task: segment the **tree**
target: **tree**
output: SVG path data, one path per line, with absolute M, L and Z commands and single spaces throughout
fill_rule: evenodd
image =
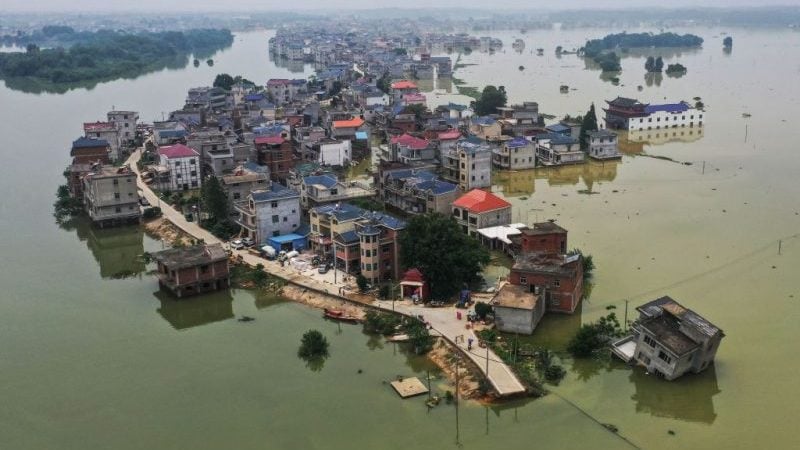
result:
M 492 312 L 492 306 L 486 303 L 478 301 L 475 305 L 474 309 L 477 316 L 484 320 L 489 313 Z
M 660 56 L 656 58 L 654 65 L 654 71 L 657 72 L 662 72 L 664 65 L 662 57 L 660 57 Z
M 229 207 L 227 194 L 217 178 L 212 176 L 203 182 L 201 189 L 201 198 L 202 206 L 209 215 L 210 221 L 215 224 L 229 221 Z
M 221 88 L 227 91 L 230 91 L 232 87 L 235 82 L 234 78 L 230 75 L 226 73 L 222 73 L 217 75 L 212 86 Z
M 403 113 L 408 114 L 414 114 L 416 120 L 420 121 L 422 117 L 428 110 L 425 104 L 412 104 L 405 107 Z
M 728 36 L 723 39 L 723 46 L 726 48 L 732 48 L 732 37 Z
M 54 205 L 54 215 L 58 223 L 60 223 L 67 219 L 79 214 L 83 211 L 81 201 L 78 199 L 71 196 L 69 189 L 67 185 L 60 185 L 57 190 L 57 199 Z
M 594 104 L 592 103 L 589 110 L 585 116 L 583 117 L 581 129 L 579 137 L 580 147 L 584 151 L 588 149 L 588 131 L 598 131 L 597 117 L 596 117 Z
M 474 108 L 477 115 L 484 115 L 497 113 L 497 108 L 505 106 L 507 102 L 507 96 L 504 86 L 497 87 L 491 85 L 484 87 L 480 97 L 474 103 Z
M 303 334 L 301 341 L 301 345 L 298 351 L 298 356 L 305 359 L 315 358 L 327 356 L 328 354 L 329 343 L 322 333 L 317 330 L 309 330 Z
M 654 57 L 650 56 L 646 60 L 645 64 L 645 68 L 647 72 L 652 72 L 654 71 L 655 61 Z
M 582 325 L 580 329 L 568 344 L 567 350 L 576 357 L 586 357 L 590 356 L 596 351 L 602 348 L 610 342 L 612 338 L 618 337 L 622 335 L 620 325 L 614 312 L 605 317 L 601 317 L 597 322 Z
M 401 262 L 404 267 L 416 267 L 424 274 L 430 286 L 433 299 L 448 299 L 459 291 L 465 283 L 476 281 L 482 268 L 489 262 L 489 252 L 475 239 L 465 234 L 453 218 L 436 213 L 430 213 L 413 217 L 400 237 Z
M 391 91 L 391 78 L 388 72 L 386 72 L 377 80 L 376 85 L 381 91 L 387 94 Z
M 367 290 L 368 285 L 368 281 L 364 275 L 362 274 L 358 274 L 356 278 L 356 282 L 359 289 L 359 291 L 363 292 Z

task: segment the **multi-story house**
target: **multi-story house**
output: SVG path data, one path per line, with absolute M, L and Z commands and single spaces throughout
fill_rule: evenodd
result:
M 282 106 L 292 102 L 307 93 L 307 84 L 306 80 L 300 79 L 270 79 L 267 83 L 267 91 L 276 105 Z
M 306 176 L 303 178 L 300 187 L 301 201 L 302 208 L 306 209 L 325 204 L 339 202 L 344 202 L 354 199 L 371 197 L 375 195 L 374 191 L 361 186 L 354 182 L 343 182 L 338 180 L 334 175 L 328 174 Z
M 388 214 L 367 211 L 350 204 L 342 203 L 315 207 L 310 210 L 310 220 L 311 232 L 309 239 L 312 249 L 322 255 L 335 255 L 335 266 L 347 273 L 362 273 L 371 283 L 400 278 L 399 249 L 399 235 L 406 226 L 405 222 Z
M 585 162 L 585 153 L 581 150 L 577 139 L 570 136 L 551 133 L 546 133 L 534 136 L 534 142 L 536 146 L 536 157 L 538 164 L 546 166 L 554 166 L 570 164 L 579 164 Z
M 535 168 L 536 164 L 536 155 L 534 143 L 522 137 L 516 137 L 516 138 L 506 141 L 500 146 L 493 150 L 493 165 L 498 168 L 509 170 L 522 170 Z
M 633 360 L 646 368 L 648 372 L 667 380 L 673 380 L 688 372 L 699 373 L 712 365 L 722 339 L 725 335 L 722 330 L 692 310 L 683 306 L 668 296 L 664 296 L 638 307 L 639 317 L 632 326 L 632 334 L 612 344 L 612 351 L 627 362 Z
M 363 128 L 365 121 L 359 117 L 353 117 L 353 118 L 342 120 L 335 120 L 331 121 L 330 133 L 332 138 L 352 140 L 356 140 L 356 133 L 360 131 L 364 131 Z
M 166 191 L 185 191 L 191 189 L 196 189 L 201 186 L 200 161 L 200 156 L 198 152 L 188 146 L 181 144 L 166 146 L 162 146 L 158 148 L 159 159 L 159 163 L 169 176 L 159 179 L 159 189 Z
M 484 116 L 472 116 L 470 122 L 469 131 L 474 135 L 483 140 L 498 140 L 502 133 L 502 127 L 500 123 L 492 117 Z
M 429 212 L 437 212 L 445 215 L 450 213 L 450 208 L 460 192 L 456 184 L 439 179 L 434 173 L 424 170 L 402 168 L 381 171 L 379 178 L 379 184 L 378 189 L 381 199 L 385 204 L 409 214 L 423 214 Z
M 314 142 L 304 144 L 303 149 L 304 159 L 316 162 L 323 165 L 336 166 L 347 166 L 352 159 L 352 144 L 350 140 L 344 139 L 340 140 L 331 138 L 323 138 Z
M 474 189 L 459 197 L 452 205 L 452 215 L 461 227 L 463 232 L 471 236 L 476 236 L 479 229 L 497 226 L 510 225 L 512 217 L 512 205 L 501 198 L 489 192 L 478 189 Z
M 618 138 L 617 134 L 605 129 L 594 131 L 589 131 L 586 133 L 588 141 L 587 155 L 591 158 L 600 160 L 617 159 L 621 157 L 618 146 Z
M 81 137 L 74 141 L 71 148 L 70 155 L 73 159 L 73 164 L 90 164 L 95 163 L 108 164 L 111 162 L 110 153 L 110 147 L 108 142 L 102 139 L 89 138 L 85 137 Z
M 573 313 L 582 299 L 583 287 L 583 263 L 581 254 L 570 255 L 549 253 L 532 252 L 520 254 L 516 257 L 509 276 L 509 281 L 514 285 L 527 286 L 530 292 L 537 294 L 544 292 L 545 305 L 548 312 Z
M 436 157 L 436 147 L 430 142 L 424 139 L 406 133 L 399 136 L 395 136 L 390 139 L 391 145 L 391 155 L 389 160 L 400 162 L 404 164 L 408 164 L 420 161 L 425 162 L 432 162 Z
M 117 161 L 120 156 L 119 152 L 120 146 L 120 141 L 118 131 L 116 125 L 112 122 L 98 122 L 83 123 L 83 126 L 85 137 L 95 139 L 100 139 L 106 141 L 109 145 L 109 156 L 112 161 Z
M 164 121 L 160 122 L 154 122 L 153 127 L 153 135 L 156 145 L 170 145 L 179 142 L 184 139 L 189 133 L 186 128 L 182 123 L 175 121 Z
M 254 140 L 257 161 L 259 165 L 267 166 L 272 179 L 276 181 L 285 179 L 288 175 L 293 166 L 293 149 L 290 141 L 280 135 L 273 135 L 269 136 L 257 136 Z
M 682 102 L 670 104 L 644 104 L 634 99 L 618 97 L 611 101 L 607 101 L 608 107 L 604 109 L 606 128 L 630 131 L 656 130 L 674 128 L 691 127 L 703 127 L 704 110 L 691 107 L 687 102 Z
M 138 222 L 141 216 L 136 180 L 137 175 L 126 166 L 118 167 L 95 164 L 90 171 L 83 178 L 83 198 L 85 210 L 94 224 L 101 227 L 134 222 Z
M 269 171 L 266 166 L 260 166 L 255 163 L 247 162 L 238 167 L 231 173 L 221 177 L 223 187 L 227 193 L 229 202 L 232 206 L 236 202 L 247 198 L 252 191 L 266 188 L 270 185 Z
M 492 148 L 487 145 L 474 142 L 468 139 L 458 141 L 456 147 L 458 158 L 458 178 L 457 183 L 462 192 L 477 188 L 491 187 Z
M 114 110 L 107 113 L 108 121 L 114 123 L 118 131 L 118 135 L 121 145 L 132 145 L 136 138 L 136 130 L 139 117 L 138 112 L 132 111 L 120 111 Z
M 203 171 L 203 175 L 213 175 L 218 177 L 233 170 L 235 166 L 234 156 L 230 144 L 229 139 L 222 133 L 214 131 L 201 131 L 190 134 L 187 138 L 187 146 L 194 149 L 200 154 Z
M 189 88 L 185 104 L 191 106 L 198 106 L 208 110 L 219 110 L 225 108 L 227 100 L 227 94 L 224 89 L 217 87 L 210 87 L 207 86 L 203 87 Z
M 499 121 L 502 122 L 502 126 L 510 130 L 513 135 L 528 135 L 539 126 L 539 107 L 537 102 L 529 101 L 519 105 L 513 105 L 506 107 L 500 107 L 498 110 L 500 117 Z
M 272 237 L 291 234 L 299 228 L 301 224 L 300 194 L 296 191 L 284 187 L 276 183 L 272 183 L 267 189 L 253 190 L 245 200 L 234 203 L 235 210 L 239 213 L 239 217 L 236 221 L 243 229 L 247 237 L 261 245 L 265 244 Z
M 404 95 L 418 93 L 419 91 L 418 87 L 414 82 L 407 80 L 401 80 L 391 83 L 391 92 L 394 102 L 399 103 Z
M 169 249 L 151 254 L 153 258 L 157 263 L 157 275 L 161 286 L 171 291 L 178 298 L 226 288 L 230 285 L 228 255 L 221 244 L 211 244 Z

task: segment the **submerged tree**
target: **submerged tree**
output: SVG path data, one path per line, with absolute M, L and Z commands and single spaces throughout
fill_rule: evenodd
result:
M 732 48 L 732 37 L 728 36 L 723 39 L 723 46 L 726 48 Z
M 507 102 L 507 95 L 504 86 L 496 87 L 492 85 L 485 86 L 479 98 L 474 103 L 474 109 L 477 115 L 485 115 L 497 113 L 497 108 L 505 106 Z
M 317 330 L 309 330 L 303 334 L 301 341 L 301 345 L 298 351 L 298 356 L 305 359 L 328 356 L 328 352 L 329 344 L 327 340 L 321 332 Z

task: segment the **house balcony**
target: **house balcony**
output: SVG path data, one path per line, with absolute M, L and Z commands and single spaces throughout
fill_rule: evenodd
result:
M 632 334 L 625 337 L 612 343 L 611 348 L 612 353 L 627 363 L 631 362 L 635 358 L 636 344 L 636 336 Z

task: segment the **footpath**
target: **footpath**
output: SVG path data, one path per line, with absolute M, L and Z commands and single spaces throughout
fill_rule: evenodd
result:
M 316 279 L 289 266 L 281 266 L 278 262 L 265 259 L 243 250 L 231 250 L 232 253 L 251 266 L 262 264 L 266 272 L 297 286 L 321 293 L 347 302 L 402 314 L 413 317 L 421 317 L 430 324 L 432 329 L 473 362 L 494 388 L 500 397 L 524 394 L 525 388 L 509 367 L 491 350 L 474 345 L 472 349 L 468 350 L 468 340 L 472 339 L 475 344 L 479 341 L 472 330 L 466 328 L 466 321 L 457 319 L 457 311 L 454 307 L 430 308 L 414 304 L 408 300 L 392 302 L 373 301 L 366 303 L 354 294 L 347 294 L 354 288 L 341 277 L 335 283 L 328 279 Z M 161 202 L 156 194 L 141 178 L 137 164 L 141 156 L 141 148 L 132 153 L 126 162 L 137 175 L 137 186 L 151 205 L 160 207 L 164 218 L 186 233 L 209 244 L 225 242 L 214 236 L 194 222 L 187 221 L 183 214 L 165 202 Z

